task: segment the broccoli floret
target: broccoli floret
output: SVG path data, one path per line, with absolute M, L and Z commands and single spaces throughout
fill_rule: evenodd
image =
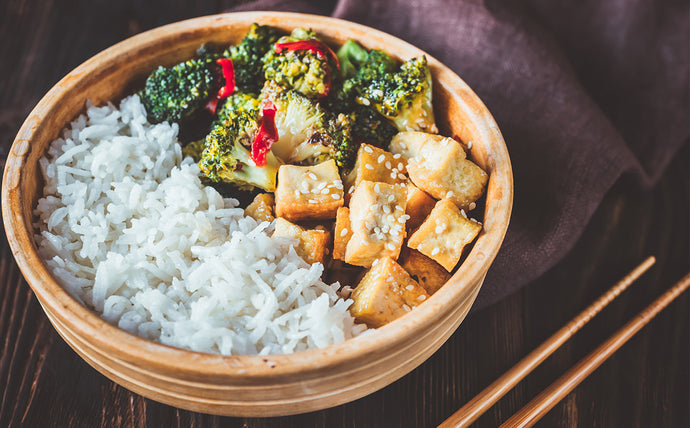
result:
M 244 92 L 259 93 L 264 81 L 263 70 L 263 58 L 280 36 L 279 32 L 275 27 L 253 23 L 247 34 L 239 44 L 228 49 L 224 55 L 230 58 L 233 62 L 235 77 L 236 89 Z
M 226 122 L 238 119 L 242 120 L 243 117 L 255 120 L 259 113 L 261 100 L 254 95 L 243 92 L 235 92 L 222 101 L 224 102 L 217 111 L 213 126 L 223 125 Z
M 159 123 L 165 121 L 173 122 L 188 118 L 206 103 L 221 85 L 221 72 L 212 55 L 207 55 L 201 58 L 193 59 L 178 64 L 170 68 L 161 66 L 152 73 L 147 79 L 144 88 L 139 94 L 147 112 L 148 120 L 152 123 Z
M 393 121 L 399 131 L 418 131 L 437 132 L 434 117 L 432 103 L 432 80 L 425 55 L 420 57 L 413 58 L 402 64 L 398 72 L 374 79 L 360 90 L 357 102 L 366 105 L 372 105 L 379 113 Z
M 337 52 L 337 57 L 340 64 L 340 74 L 342 78 L 346 79 L 355 75 L 363 63 L 367 60 L 368 54 L 367 50 L 360 45 L 355 41 L 349 38 L 340 48 Z
M 382 78 L 388 77 L 396 72 L 399 65 L 398 61 L 388 55 L 385 51 L 373 49 L 369 52 L 365 61 L 362 65 L 356 76 L 354 84 L 364 87 Z
M 280 138 L 271 146 L 271 151 L 284 162 L 315 165 L 329 159 L 334 159 L 340 168 L 350 168 L 354 162 L 354 158 L 357 149 L 354 145 L 351 135 L 351 116 L 343 114 L 334 114 L 327 111 L 317 102 L 308 98 L 294 90 L 281 90 L 275 83 L 269 82 L 261 93 L 264 99 L 273 103 L 276 107 L 275 124 Z
M 331 82 L 331 68 L 335 66 L 334 61 L 321 49 L 321 55 L 312 49 L 304 48 L 295 49 L 291 48 L 284 48 L 279 54 L 275 49 L 271 49 L 264 58 L 264 79 L 273 81 L 285 89 L 293 89 L 310 98 L 316 99 L 327 95 L 330 90 Z M 293 31 L 290 36 L 281 37 L 275 46 L 287 43 L 303 41 L 308 42 L 322 43 L 316 37 L 313 32 L 298 28 Z
M 233 135 L 231 129 L 218 126 L 206 137 L 205 146 L 199 166 L 204 175 L 212 181 L 230 183 L 244 190 L 252 190 L 255 186 L 270 192 L 275 192 L 277 172 L 280 165 L 279 161 L 269 152 L 266 165 L 261 167 L 255 165 L 250 156 L 250 150 L 242 144 L 241 139 Z
M 331 156 L 336 162 L 336 165 L 342 170 L 349 171 L 354 165 L 359 144 L 356 144 L 353 138 L 353 124 L 352 115 L 346 115 L 341 113 L 328 121 L 328 131 L 326 142 L 333 148 Z
M 348 76 L 345 80 L 340 79 L 334 82 L 334 87 L 332 93 L 325 101 L 326 107 L 333 111 L 352 112 L 358 105 L 368 102 L 359 96 L 368 88 L 374 85 L 383 85 L 398 69 L 399 65 L 397 61 L 388 55 L 385 51 L 373 49 L 367 53 L 363 61 L 356 64 L 357 70 L 354 75 Z M 366 52 L 362 47 L 358 45 L 353 41 L 348 41 L 351 47 L 348 51 L 353 51 L 361 55 L 360 49 Z M 342 48 L 337 53 L 341 55 Z M 341 70 L 345 69 L 341 63 Z M 344 64 L 348 64 L 349 60 Z
M 259 100 L 251 95 L 238 92 L 228 97 L 221 110 L 222 122 L 217 121 L 211 132 L 207 135 L 204 141 L 204 148 L 198 165 L 203 174 L 212 182 L 220 182 L 231 183 L 244 190 L 250 190 L 256 187 L 269 191 L 275 191 L 277 170 L 280 164 L 272 153 L 268 153 L 266 166 L 258 167 L 250 158 L 250 147 L 259 128 Z
M 371 108 L 361 105 L 354 109 L 352 123 L 352 136 L 357 141 L 364 142 L 388 150 L 391 139 L 398 133 L 398 130 L 392 122 Z

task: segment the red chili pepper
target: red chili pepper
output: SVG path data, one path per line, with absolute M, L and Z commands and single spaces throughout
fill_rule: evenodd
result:
M 338 58 L 331 48 L 323 42 L 311 39 L 312 40 L 299 40 L 299 41 L 276 43 L 274 48 L 276 53 L 282 53 L 283 50 L 291 51 L 300 50 L 307 50 L 317 54 L 320 58 L 324 58 L 329 54 L 334 61 L 337 69 L 340 69 Z
M 262 109 L 262 116 L 260 128 L 253 142 L 251 152 L 251 158 L 257 166 L 265 166 L 267 162 L 267 154 L 270 150 L 272 144 L 276 142 L 279 138 L 275 122 L 276 106 L 270 101 L 265 103 Z
M 219 89 L 217 96 L 218 99 L 222 99 L 230 95 L 234 92 L 235 88 L 235 79 L 234 68 L 232 60 L 228 58 L 220 58 L 216 61 L 222 68 L 222 74 L 226 82 L 224 86 Z
M 218 101 L 227 97 L 233 93 L 236 87 L 235 82 L 234 67 L 231 59 L 227 58 L 219 58 L 215 62 L 220 65 L 222 69 L 222 75 L 225 80 L 225 85 L 220 88 L 215 96 L 209 100 L 205 107 L 211 114 L 215 114 L 216 112 Z

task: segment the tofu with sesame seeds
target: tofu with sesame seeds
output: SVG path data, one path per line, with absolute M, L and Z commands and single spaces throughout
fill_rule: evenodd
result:
M 311 264 L 318 262 L 324 263 L 326 257 L 329 253 L 329 247 L 331 239 L 330 232 L 322 228 L 306 229 L 278 216 L 275 223 L 275 229 L 272 237 L 287 237 L 297 239 L 298 241 L 294 248 L 296 253 L 308 263 Z
M 378 328 L 402 316 L 422 303 L 430 296 L 395 260 L 389 257 L 384 257 L 376 261 L 362 279 L 350 296 L 353 301 L 350 311 L 357 321 L 366 323 L 369 327 Z
M 414 249 L 408 248 L 404 248 L 399 261 L 401 265 L 425 290 L 429 295 L 433 295 L 437 291 L 447 282 L 451 275 L 446 269 L 435 261 Z
M 341 207 L 337 210 L 333 236 L 334 237 L 333 258 L 338 260 L 345 261 L 345 256 L 346 246 L 352 236 L 352 232 L 350 224 L 350 211 L 348 207 Z
M 448 272 L 452 271 L 460 259 L 465 246 L 473 241 L 483 227 L 478 222 L 468 219 L 464 213 L 454 203 L 447 199 L 443 199 L 438 201 L 428 217 L 410 237 L 407 243 L 408 247 L 415 249 L 434 260 L 444 267 Z
M 275 203 L 274 196 L 268 193 L 262 193 L 257 195 L 251 203 L 244 210 L 246 216 L 249 216 L 259 221 L 263 221 L 272 222 L 274 219 L 274 207 Z
M 409 216 L 405 215 L 406 199 L 406 190 L 404 186 L 388 184 L 380 182 L 362 181 L 355 189 L 350 202 L 350 223 L 352 231 L 352 235 L 346 246 L 345 255 L 345 262 L 358 266 L 369 267 L 376 259 L 386 256 L 397 259 L 406 234 L 405 223 Z
M 359 147 L 354 167 L 344 180 L 346 188 L 352 188 L 357 186 L 360 182 L 365 181 L 381 182 L 391 184 L 403 183 L 407 180 L 406 171 L 406 160 L 401 156 L 397 156 L 376 146 L 363 143 Z
M 275 209 L 276 217 L 283 217 L 291 221 L 333 219 L 336 215 L 337 209 L 344 205 L 344 198 L 343 185 L 336 165 L 334 160 L 330 160 L 314 166 L 281 165 L 278 171 L 278 183 L 275 193 Z
M 393 153 L 398 153 L 408 161 L 407 170 L 410 180 L 418 187 L 437 199 L 449 199 L 462 209 L 468 209 L 471 204 L 481 197 L 484 192 L 488 179 L 488 174 L 470 160 L 466 159 L 466 154 L 461 144 L 452 138 L 418 132 L 401 132 L 392 139 L 390 148 Z
M 444 139 L 449 138 L 436 134 L 432 134 L 416 131 L 403 131 L 395 135 L 390 142 L 389 149 L 393 154 L 400 154 L 404 159 L 408 160 L 416 156 L 420 153 L 422 146 L 429 141 L 439 143 Z
M 436 204 L 436 200 L 426 193 L 415 186 L 412 182 L 408 181 L 407 183 L 406 214 L 410 216 L 406 223 L 407 230 L 411 231 L 417 228 L 426 218 Z

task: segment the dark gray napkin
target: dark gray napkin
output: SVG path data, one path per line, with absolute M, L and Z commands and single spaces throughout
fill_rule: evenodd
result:
M 687 1 L 620 0 L 553 1 L 452 0 L 341 0 L 336 3 L 262 0 L 233 9 L 294 11 L 330 15 L 378 28 L 416 45 L 450 67 L 471 86 L 492 112 L 505 138 L 513 162 L 515 188 L 514 211 L 506 239 L 480 293 L 475 309 L 491 304 L 541 275 L 571 249 L 605 194 L 622 175 L 633 178 L 640 191 L 652 184 L 689 137 L 689 10 Z

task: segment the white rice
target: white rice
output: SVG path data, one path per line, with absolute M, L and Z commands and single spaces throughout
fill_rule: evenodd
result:
M 46 157 L 40 160 L 45 182 L 44 194 L 36 209 L 39 250 L 58 281 L 76 298 L 109 322 L 137 335 L 166 344 L 195 351 L 226 354 L 270 354 L 287 353 L 327 346 L 355 336 L 366 327 L 355 324 L 348 310 L 352 300 L 344 300 L 336 294 L 340 284 L 325 285 L 320 279 L 324 269 L 322 264 L 307 265 L 294 251 L 292 238 L 270 238 L 272 224 L 245 217 L 236 200 L 223 198 L 217 191 L 200 183 L 198 168 L 190 158 L 183 159 L 177 139 L 178 124 L 149 124 L 139 98 L 135 95 L 123 100 L 119 110 L 112 105 L 101 107 L 87 106 L 87 113 L 76 119 L 50 147 Z

